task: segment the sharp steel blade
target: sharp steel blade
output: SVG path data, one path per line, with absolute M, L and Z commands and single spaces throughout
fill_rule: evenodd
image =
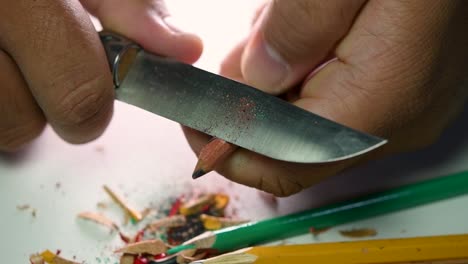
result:
M 384 144 L 386 140 L 354 130 L 311 113 L 259 90 L 240 83 L 167 58 L 152 55 L 142 50 L 138 54 L 121 85 L 116 91 L 116 99 L 146 110 L 202 132 L 274 159 L 302 163 L 322 163 L 347 159 L 367 152 Z

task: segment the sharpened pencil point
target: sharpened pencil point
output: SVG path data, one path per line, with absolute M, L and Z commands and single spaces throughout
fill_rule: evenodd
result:
M 199 170 L 195 170 L 192 175 L 193 180 L 194 179 L 198 179 L 197 178 L 201 177 L 207 173 L 208 172 L 206 172 L 202 169 L 197 169 Z

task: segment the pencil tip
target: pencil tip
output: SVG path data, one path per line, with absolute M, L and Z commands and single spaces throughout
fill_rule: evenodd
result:
M 195 170 L 192 175 L 193 180 L 194 179 L 198 179 L 197 178 L 201 177 L 207 173 L 208 172 L 206 172 L 202 169 L 197 169 L 199 170 Z

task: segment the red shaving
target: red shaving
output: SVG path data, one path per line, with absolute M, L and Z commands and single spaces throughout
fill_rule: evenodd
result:
M 208 204 L 204 206 L 200 211 L 202 213 L 208 212 L 210 210 L 211 206 L 212 205 Z
M 122 233 L 120 232 L 119 231 L 119 235 L 122 241 L 127 244 L 130 242 L 130 239 Z
M 149 263 L 148 259 L 140 256 L 138 257 L 136 257 L 134 261 L 134 264 L 147 264 Z
M 56 255 L 60 255 L 61 251 L 62 250 L 58 249 L 56 251 Z
M 155 260 L 162 259 L 166 257 L 167 257 L 166 253 L 160 253 L 162 254 L 155 255 L 154 258 Z
M 134 242 L 140 242 L 143 238 L 144 234 L 144 230 L 140 230 L 136 235 L 134 239 Z
M 175 202 L 173 204 L 168 215 L 168 216 L 172 216 L 178 214 L 181 204 L 182 206 L 182 202 L 181 198 L 177 198 Z

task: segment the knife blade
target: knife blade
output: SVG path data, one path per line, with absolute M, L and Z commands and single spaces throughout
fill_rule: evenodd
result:
M 324 163 L 348 159 L 368 152 L 385 144 L 387 140 L 352 129 L 302 109 L 271 95 L 249 86 L 178 61 L 149 53 L 128 39 L 110 32 L 100 32 L 100 36 L 105 49 L 113 73 L 116 90 L 116 99 L 179 123 L 196 130 L 274 159 L 300 163 Z

